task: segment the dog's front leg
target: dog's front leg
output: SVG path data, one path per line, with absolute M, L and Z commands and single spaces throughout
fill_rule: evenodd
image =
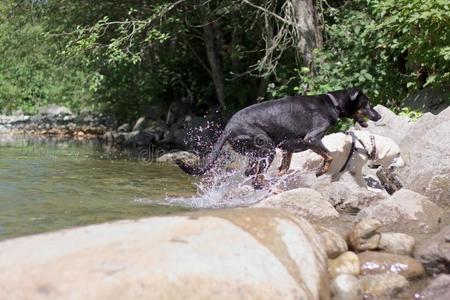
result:
M 282 155 L 282 161 L 280 166 L 278 170 L 278 176 L 281 176 L 285 174 L 289 170 L 292 158 L 293 153 L 289 151 L 283 150 Z
M 324 146 L 321 140 L 322 135 L 316 136 L 309 136 L 307 135 L 304 140 L 308 147 L 310 149 L 322 157 L 324 161 L 323 162 L 322 166 L 317 170 L 316 175 L 318 177 L 328 172 L 329 169 L 333 160 L 332 156 L 329 154 L 329 150 Z

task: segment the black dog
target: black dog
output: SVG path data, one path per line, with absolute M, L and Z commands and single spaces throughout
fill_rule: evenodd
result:
M 324 158 L 324 163 L 315 175 L 319 176 L 326 173 L 331 164 L 332 158 L 321 140 L 328 129 L 337 122 L 339 118 L 352 118 L 362 126 L 367 127 L 364 119 L 368 118 L 373 121 L 378 121 L 381 117 L 369 104 L 369 100 L 360 90 L 354 88 L 345 90 L 334 91 L 327 94 L 311 96 L 289 96 L 276 100 L 261 103 L 250 106 L 234 114 L 227 124 L 224 130 L 202 166 L 190 166 L 179 160 L 175 161 L 183 171 L 192 175 L 202 175 L 212 167 L 219 154 L 222 147 L 228 141 L 236 152 L 249 157 L 249 165 L 246 171 L 246 176 L 256 175 L 253 183 L 256 188 L 262 188 L 264 181 L 263 174 L 272 162 L 275 155 L 275 148 L 277 147 L 283 150 L 283 158 L 279 171 L 281 175 L 288 170 L 293 152 L 299 152 L 310 149 Z

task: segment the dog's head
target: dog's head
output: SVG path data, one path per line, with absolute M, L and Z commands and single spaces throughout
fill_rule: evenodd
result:
M 367 127 L 366 118 L 375 122 L 379 120 L 381 116 L 378 112 L 371 107 L 369 101 L 368 97 L 362 92 L 359 89 L 353 88 L 348 90 L 347 109 L 348 117 L 352 118 L 359 124 L 363 127 Z
M 382 166 L 385 170 L 393 170 L 397 168 L 401 168 L 405 166 L 405 163 L 401 155 L 400 148 L 397 143 L 390 139 L 385 137 L 381 138 L 379 137 L 375 139 L 376 147 L 377 151 L 376 152 L 376 158 L 372 162 L 372 167 L 378 166 Z

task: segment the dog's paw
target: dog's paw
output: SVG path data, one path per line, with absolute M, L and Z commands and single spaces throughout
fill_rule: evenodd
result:
M 320 170 L 317 170 L 315 174 L 317 178 L 318 177 L 319 177 L 325 174 L 325 173 L 322 169 L 318 169 Z

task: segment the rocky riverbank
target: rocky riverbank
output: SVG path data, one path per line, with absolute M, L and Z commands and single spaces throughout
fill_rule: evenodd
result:
M 107 131 L 117 127 L 115 120 L 111 117 L 86 111 L 76 114 L 64 106 L 50 105 L 41 109 L 37 115 L 27 115 L 20 111 L 13 113 L 13 115 L 0 115 L 0 134 L 14 136 L 52 136 L 63 137 L 86 138 L 95 138 L 101 136 Z

